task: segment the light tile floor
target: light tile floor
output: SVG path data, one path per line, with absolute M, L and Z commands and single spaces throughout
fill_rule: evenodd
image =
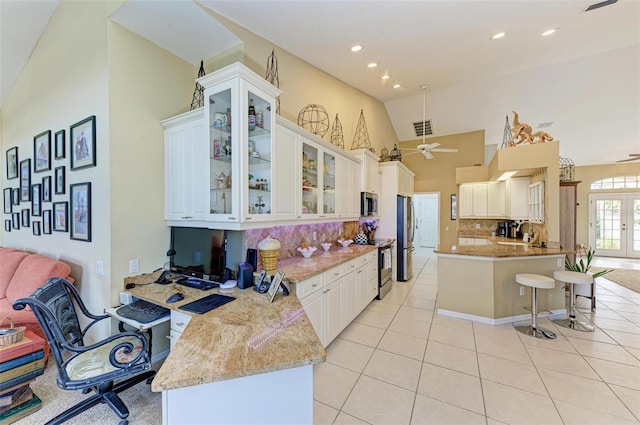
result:
M 492 326 L 437 315 L 437 256 L 429 249 L 419 249 L 413 257 L 414 277 L 410 282 L 394 282 L 392 291 L 381 301 L 373 301 L 339 336 L 327 349 L 327 361 L 314 367 L 314 424 L 569 424 L 640 424 L 640 295 L 602 278 L 597 279 L 597 311 L 589 312 L 589 299 L 579 298 L 580 319 L 596 325 L 595 333 L 579 332 L 556 326 L 546 318 L 540 324 L 557 332 L 556 340 L 538 340 L 516 332 L 511 325 Z M 599 257 L 594 265 L 614 267 L 640 268 L 640 260 L 609 260 Z

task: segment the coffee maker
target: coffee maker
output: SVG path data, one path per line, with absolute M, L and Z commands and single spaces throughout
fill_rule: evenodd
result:
M 503 221 L 499 221 L 498 224 L 496 231 L 496 236 L 501 237 L 507 237 L 507 231 L 509 222 Z
M 511 238 L 520 239 L 524 236 L 523 235 L 521 229 L 521 223 L 513 222 L 509 222 L 509 226 L 507 230 L 507 237 Z

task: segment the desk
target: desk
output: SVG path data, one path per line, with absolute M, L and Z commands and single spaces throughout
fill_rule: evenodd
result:
M 178 288 L 185 296 L 184 300 L 168 305 L 165 300 L 177 290 L 173 285 L 137 285 L 130 290 L 133 296 L 171 309 L 173 314 L 190 315 L 191 319 L 153 380 L 152 391 L 163 393 L 163 422 L 172 424 L 215 423 L 313 423 L 313 365 L 325 361 L 325 352 L 297 297 L 278 294 L 272 304 L 266 296 L 250 289 L 242 290 L 237 287 L 229 290 L 214 289 L 203 291 L 187 287 Z M 234 296 L 235 300 L 204 314 L 192 314 L 178 307 L 214 293 Z M 150 274 L 125 279 L 125 283 L 147 283 L 158 277 Z
M 125 323 L 135 329 L 148 333 L 148 349 L 149 359 L 152 355 L 152 344 L 153 336 L 152 329 L 153 327 L 170 320 L 170 316 L 168 315 L 162 317 L 154 321 L 146 323 L 141 323 L 131 319 L 119 315 L 116 310 L 122 306 L 115 307 L 105 308 L 104 313 L 119 321 L 119 332 L 125 332 L 124 325 Z

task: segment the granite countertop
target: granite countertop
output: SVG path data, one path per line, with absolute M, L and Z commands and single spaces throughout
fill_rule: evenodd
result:
M 226 290 L 216 289 L 203 291 L 176 284 L 161 285 L 152 283 L 161 273 L 157 272 L 125 278 L 125 282 L 139 285 L 129 290 L 133 296 L 149 301 L 192 317 L 153 381 L 152 391 L 157 392 L 320 363 L 325 360 L 326 354 L 299 300 L 292 291 L 292 296 L 276 295 L 274 302 L 270 304 L 266 294 L 260 294 L 250 289 L 242 290 L 235 288 Z M 278 267 L 291 283 L 299 282 L 345 262 L 377 249 L 374 245 L 352 245 L 348 248 L 334 247 L 328 252 L 317 250 L 311 258 L 295 257 L 279 261 Z M 178 309 L 180 306 L 213 293 L 219 293 L 236 297 L 233 301 L 202 315 L 194 314 Z M 185 295 L 184 300 L 171 304 L 166 304 L 166 299 L 178 290 Z
M 447 254 L 467 256 L 488 257 L 498 258 L 523 257 L 553 255 L 563 255 L 574 252 L 570 250 L 551 248 L 543 248 L 530 246 L 516 245 L 501 245 L 493 243 L 486 245 L 472 245 L 468 246 L 450 245 L 440 245 L 433 251 L 438 254 Z

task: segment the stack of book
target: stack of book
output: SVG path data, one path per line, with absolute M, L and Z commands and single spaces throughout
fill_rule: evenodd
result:
M 44 373 L 44 340 L 33 332 L 27 329 L 23 338 L 18 342 L 0 347 L 0 425 L 10 424 L 40 409 L 42 402 L 33 392 L 30 386 L 36 377 Z

